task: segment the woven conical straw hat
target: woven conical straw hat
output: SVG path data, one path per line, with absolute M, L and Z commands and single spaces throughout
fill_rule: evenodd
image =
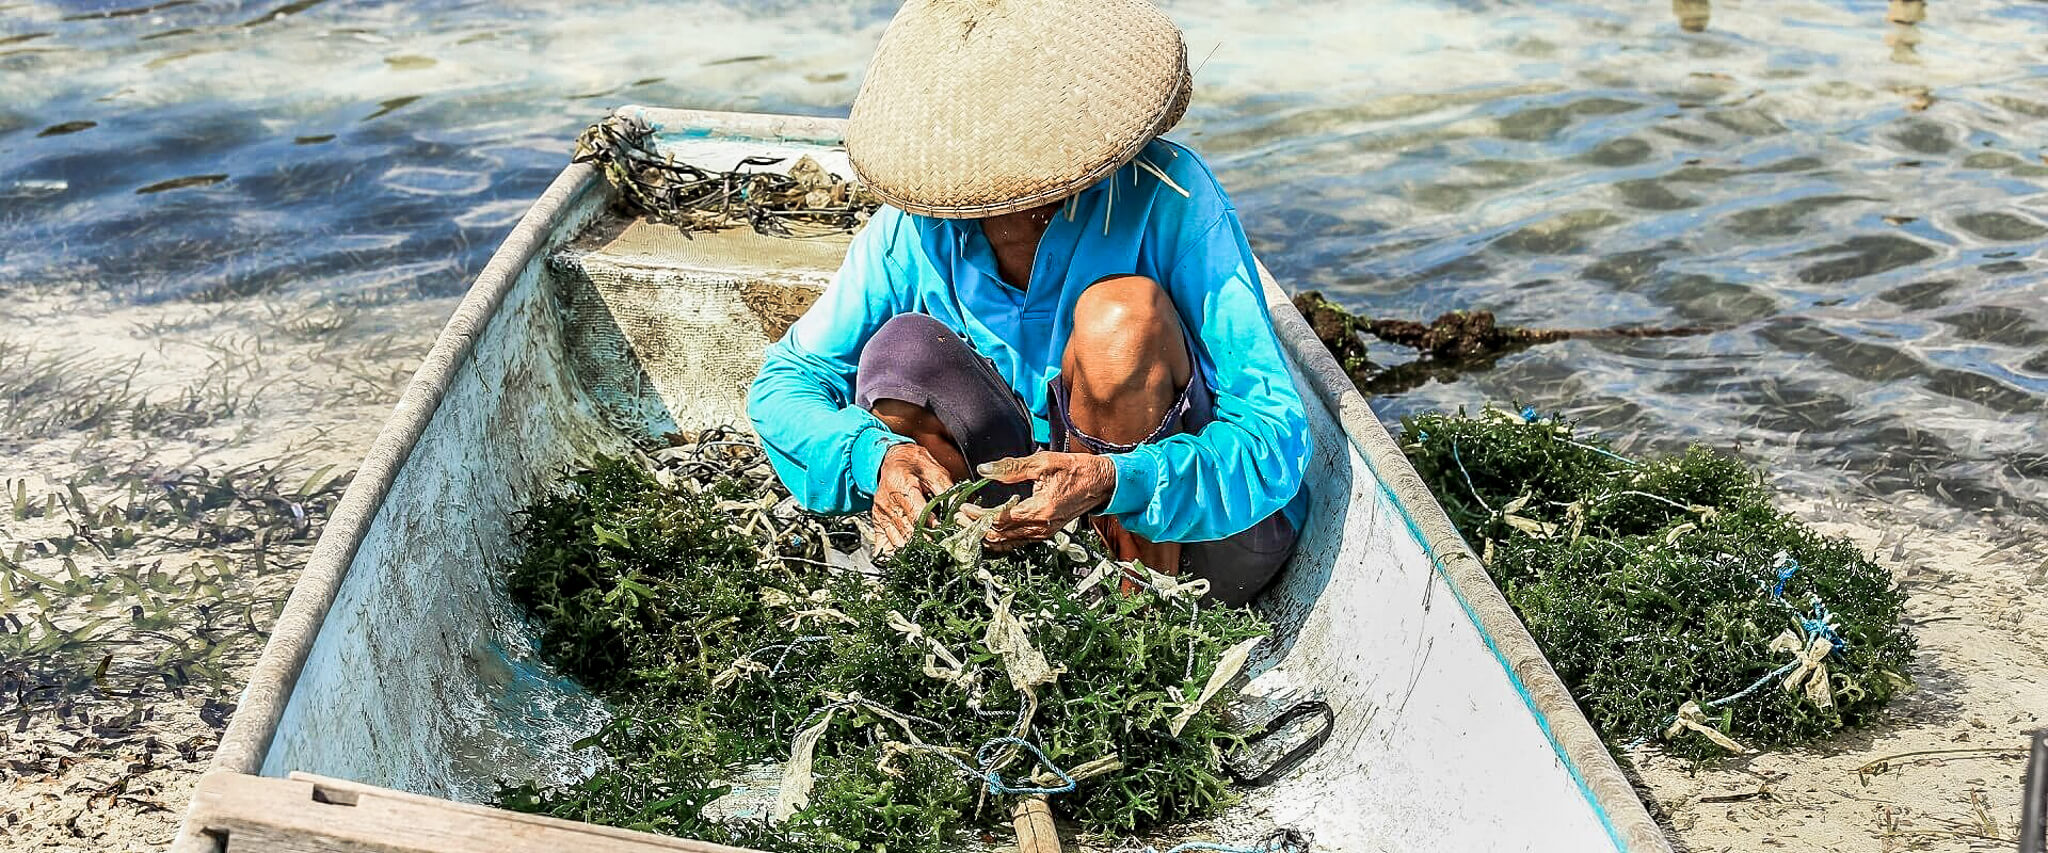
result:
M 1145 144 L 1177 123 L 1186 110 L 1191 84 L 1184 41 L 1175 23 L 1145 0 L 908 0 L 885 31 L 854 103 L 844 142 L 859 178 L 882 200 L 913 213 L 946 218 L 980 218 L 1022 210 L 1066 198 L 1128 163 Z

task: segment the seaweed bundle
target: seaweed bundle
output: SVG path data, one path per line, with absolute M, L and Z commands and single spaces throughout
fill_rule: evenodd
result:
M 1844 539 L 1825 537 L 1771 505 L 1771 490 L 1741 461 L 1697 445 L 1680 454 L 1635 460 L 1620 455 L 1597 438 L 1578 435 L 1569 422 L 1489 409 L 1475 417 L 1435 413 L 1404 418 L 1401 445 L 1467 541 L 1482 552 L 1482 560 L 1592 722 L 1615 747 L 1662 737 L 1673 752 L 1697 759 L 1750 749 L 1807 743 L 1867 720 L 1908 683 L 1904 674 L 1915 645 L 1900 621 L 1905 597 L 1888 574 Z
M 543 655 L 614 704 L 616 718 L 586 741 L 609 759 L 594 776 L 569 785 L 517 784 L 501 791 L 502 805 L 525 811 L 779 851 L 867 850 L 928 851 L 958 845 L 976 828 L 1005 825 L 1015 797 L 1051 793 L 1054 807 L 1089 833 L 1112 836 L 1215 812 L 1230 796 L 1220 755 L 1238 742 L 1219 715 L 1228 683 L 1269 627 L 1248 610 L 1201 603 L 1199 586 L 1105 559 L 1078 538 L 988 554 L 979 546 L 985 527 L 937 523 L 870 570 L 851 557 L 860 537 L 848 521 L 803 514 L 781 491 L 758 448 L 729 434 L 710 434 L 650 457 L 602 459 L 529 507 L 518 528 L 525 555 L 510 569 L 509 589 L 541 626 Z M 765 775 L 775 796 L 750 802 L 731 780 Z M 930 515 L 943 521 L 966 495 L 964 488 L 934 504 Z M 1125 577 L 1139 583 L 1134 595 L 1114 591 Z
M 858 183 L 837 177 L 806 155 L 784 174 L 760 169 L 782 163 L 780 158 L 748 157 L 732 170 L 712 170 L 681 162 L 656 151 L 654 126 L 638 115 L 615 114 L 586 128 L 576 142 L 571 162 L 593 164 L 626 206 L 680 228 L 685 233 L 744 227 L 775 237 L 810 237 L 850 233 L 858 229 L 880 205 L 879 200 Z

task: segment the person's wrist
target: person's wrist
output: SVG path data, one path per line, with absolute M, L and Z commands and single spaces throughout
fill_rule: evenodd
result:
M 890 445 L 884 452 L 882 464 L 886 466 L 893 464 L 903 464 L 910 461 L 908 454 L 921 452 L 922 448 L 913 442 L 902 442 Z
M 889 431 L 878 422 L 862 432 L 854 443 L 851 457 L 853 486 L 858 493 L 873 496 L 880 486 L 880 475 L 885 466 L 889 451 L 898 445 L 910 443 L 907 438 Z
M 1088 455 L 1089 462 L 1093 466 L 1089 506 L 1091 513 L 1097 513 L 1106 508 L 1113 496 L 1117 480 L 1115 464 L 1109 457 L 1100 455 Z

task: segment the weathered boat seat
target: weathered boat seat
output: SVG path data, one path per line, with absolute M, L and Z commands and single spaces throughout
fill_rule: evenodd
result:
M 552 279 L 565 312 L 567 356 L 580 378 L 622 428 L 668 432 L 679 425 L 745 424 L 740 403 L 761 362 L 762 352 L 816 299 L 847 248 L 847 236 L 785 240 L 742 228 L 686 235 L 675 227 L 645 219 L 604 218 L 550 257 Z

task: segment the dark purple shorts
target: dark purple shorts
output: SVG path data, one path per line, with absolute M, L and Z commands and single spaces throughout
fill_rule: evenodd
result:
M 871 409 L 877 400 L 894 399 L 930 409 L 951 434 L 971 467 L 1001 458 L 1025 456 L 1039 449 L 1032 437 L 1031 412 L 986 358 L 975 352 L 965 340 L 937 320 L 922 314 L 901 314 L 886 322 L 862 349 L 856 376 L 855 405 Z M 1246 530 L 1222 540 L 1183 544 L 1182 571 L 1211 581 L 1211 597 L 1232 604 L 1244 604 L 1271 583 L 1292 553 L 1298 533 L 1283 512 L 1277 511 Z M 1213 420 L 1213 394 L 1198 373 L 1144 444 L 1182 432 L 1197 430 Z M 1072 427 L 1067 389 L 1062 380 L 1054 380 L 1049 389 L 1052 448 L 1063 451 L 1078 443 L 1101 455 L 1127 452 L 1136 447 L 1103 441 Z M 992 504 L 1029 490 L 1027 485 L 1005 489 L 992 487 L 982 492 Z

